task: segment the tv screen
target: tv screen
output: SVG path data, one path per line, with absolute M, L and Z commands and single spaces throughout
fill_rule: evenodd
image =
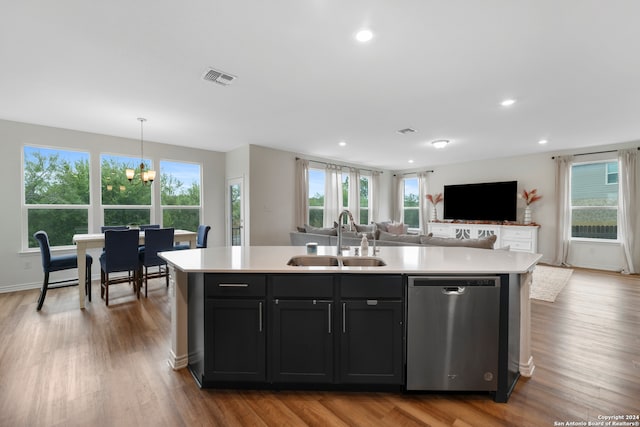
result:
M 517 181 L 508 181 L 504 182 L 498 182 L 460 185 L 444 185 L 444 219 L 455 220 L 484 221 L 516 221 L 517 207 Z

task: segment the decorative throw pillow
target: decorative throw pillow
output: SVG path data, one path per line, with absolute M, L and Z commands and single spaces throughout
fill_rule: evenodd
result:
M 421 236 L 421 243 L 425 245 L 435 246 L 466 247 L 489 249 L 493 249 L 497 236 L 493 235 L 485 238 L 475 239 L 465 239 L 447 238 L 428 236 Z
M 335 236 L 337 235 L 337 229 L 335 228 L 320 228 L 311 226 L 307 224 L 305 224 L 305 229 L 307 233 L 324 235 Z
M 390 241 L 408 243 L 417 244 L 421 244 L 421 236 L 417 235 L 401 234 L 395 234 L 383 231 L 380 231 L 380 235 L 379 239 L 382 241 Z
M 387 225 L 387 232 L 398 235 L 403 234 L 405 234 L 408 228 L 408 225 L 406 229 L 405 228 L 405 224 L 403 223 L 392 223 Z

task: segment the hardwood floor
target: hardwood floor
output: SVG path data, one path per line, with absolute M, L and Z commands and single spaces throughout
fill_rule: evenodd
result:
M 553 426 L 554 422 L 597 421 L 599 416 L 640 414 L 640 277 L 576 269 L 570 281 L 554 303 L 532 301 L 532 344 L 536 368 L 532 379 L 521 378 L 508 404 L 496 404 L 486 394 L 417 394 L 322 392 L 291 392 L 199 390 L 187 370 L 172 371 L 166 363 L 169 341 L 170 312 L 167 293 L 162 280 L 150 282 L 149 298 L 138 301 L 125 283 L 112 288 L 109 308 L 99 299 L 98 284 L 94 281 L 94 299 L 83 312 L 77 308 L 77 287 L 49 291 L 42 312 L 35 312 L 38 290 L 0 294 L 0 426 L 191 426 L 204 425 L 237 426 L 281 425 L 296 426 L 408 426 L 421 425 L 444 426 Z

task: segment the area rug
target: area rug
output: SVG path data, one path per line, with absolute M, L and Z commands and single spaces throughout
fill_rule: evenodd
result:
M 530 292 L 530 298 L 550 302 L 554 302 L 557 296 L 568 282 L 574 270 L 567 268 L 561 268 L 537 265 L 534 270 Z

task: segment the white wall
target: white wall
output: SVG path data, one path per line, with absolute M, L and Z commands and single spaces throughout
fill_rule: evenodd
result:
M 24 145 L 47 146 L 57 148 L 81 149 L 90 153 L 92 166 L 99 165 L 99 157 L 101 153 L 111 153 L 140 156 L 140 144 L 137 140 L 0 120 L 0 164 L 3 171 L 4 185 L 1 186 L 0 199 L 5 203 L 4 208 L 0 210 L 0 222 L 2 226 L 2 241 L 0 245 L 0 292 L 39 287 L 43 278 L 39 250 L 24 250 L 21 246 L 22 230 L 27 230 L 21 211 L 22 153 Z M 213 245 L 224 244 L 224 211 L 220 202 L 224 196 L 224 153 L 193 149 L 145 141 L 145 157 L 151 158 L 156 168 L 161 160 L 171 160 L 201 163 L 203 175 L 203 211 L 202 222 L 212 226 L 208 242 Z M 99 231 L 100 205 L 95 200 L 90 215 L 94 218 L 93 231 Z M 55 273 L 51 280 L 58 280 L 75 276 L 74 271 Z M 99 174 L 93 173 L 92 178 L 91 189 L 100 189 Z M 93 272 L 94 278 L 100 274 L 97 259 L 98 253 L 92 253 L 94 257 Z M 155 222 L 161 222 L 161 211 L 157 208 L 153 213 Z M 154 185 L 154 197 L 159 197 L 159 183 Z
M 555 206 L 555 163 L 551 157 L 555 155 L 579 154 L 578 151 L 568 152 L 548 153 L 463 163 L 429 168 L 435 170 L 429 177 L 429 193 L 442 193 L 445 185 L 517 180 L 519 192 L 536 188 L 543 198 L 531 205 L 533 221 L 541 225 L 539 232 L 539 244 L 538 251 L 543 255 L 542 262 L 551 263 L 555 258 L 555 237 L 557 233 L 557 224 Z M 568 262 L 574 266 L 608 270 L 621 271 L 624 265 L 623 254 L 619 243 L 575 241 L 570 246 Z M 592 147 L 581 152 L 593 152 L 635 147 L 637 143 Z M 520 201 L 518 205 L 518 220 L 522 222 L 524 202 Z M 438 204 L 438 217 L 442 218 L 443 204 Z M 634 235 L 640 235 L 639 230 Z M 640 226 L 640 220 L 636 223 Z

